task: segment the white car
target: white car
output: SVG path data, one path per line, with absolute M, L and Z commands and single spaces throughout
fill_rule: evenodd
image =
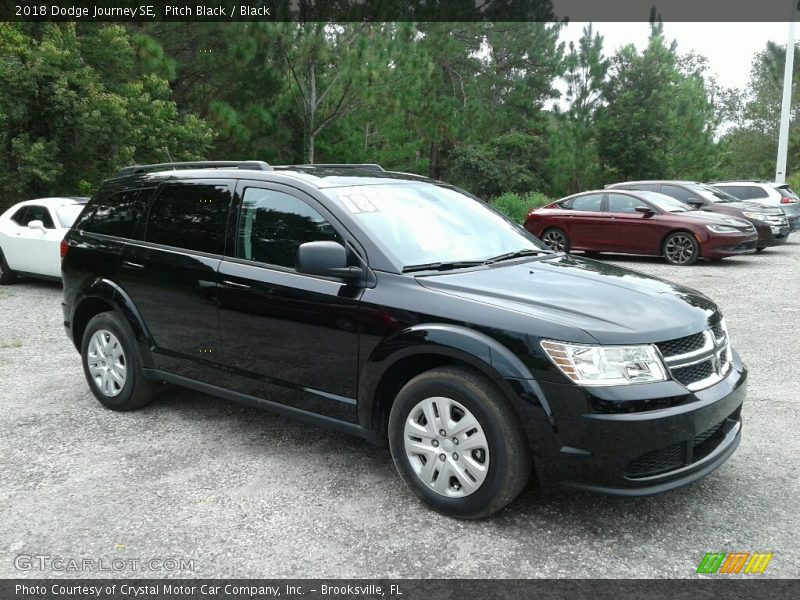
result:
M 728 180 L 710 183 L 713 187 L 721 189 L 741 200 L 781 208 L 787 216 L 791 231 L 800 230 L 800 198 L 788 184 L 775 182 L 752 180 Z
M 0 284 L 9 284 L 15 282 L 17 274 L 50 279 L 61 279 L 60 243 L 88 201 L 88 198 L 74 198 L 58 197 L 24 201 L 13 206 L 0 216 Z

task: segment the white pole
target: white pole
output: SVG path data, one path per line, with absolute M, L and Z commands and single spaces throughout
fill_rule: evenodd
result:
M 791 19 L 789 23 L 789 34 L 786 52 L 782 105 L 777 159 L 775 181 L 779 183 L 785 183 L 788 147 L 789 127 L 791 108 L 792 84 L 793 66 L 795 38 L 794 31 L 795 24 L 794 19 L 795 15 L 794 4 L 795 0 L 792 0 L 793 7 Z

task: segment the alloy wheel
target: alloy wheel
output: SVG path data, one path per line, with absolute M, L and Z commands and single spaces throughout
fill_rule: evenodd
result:
M 553 250 L 559 252 L 564 251 L 566 240 L 565 235 L 559 231 L 555 230 L 550 230 L 545 233 L 542 239 L 543 242 Z
M 430 397 L 419 402 L 410 412 L 405 424 L 404 433 L 405 452 L 409 463 L 420 480 L 429 488 L 439 494 L 448 497 L 466 497 L 477 491 L 484 482 L 488 473 L 490 456 L 487 438 L 479 421 L 468 409 L 453 399 L 442 397 Z
M 125 385 L 127 373 L 127 362 L 123 348 L 117 337 L 108 330 L 100 329 L 93 334 L 88 346 L 87 361 L 89 372 L 98 390 L 105 396 L 114 397 L 120 394 Z
M 695 250 L 694 241 L 688 235 L 682 234 L 678 234 L 671 237 L 668 241 L 665 247 L 665 253 L 670 262 L 677 264 L 684 264 L 688 262 L 692 259 Z

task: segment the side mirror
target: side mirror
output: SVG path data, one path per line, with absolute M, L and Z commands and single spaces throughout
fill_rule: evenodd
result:
M 635 210 L 637 213 L 641 213 L 645 215 L 645 217 L 650 217 L 654 215 L 655 214 L 654 210 L 649 207 L 645 206 L 637 206 L 636 205 Z
M 44 223 L 40 220 L 33 220 L 28 223 L 27 227 L 30 229 L 37 229 L 43 232 L 45 231 Z
M 690 198 L 685 202 L 689 205 L 695 208 L 700 208 L 705 205 L 704 204 L 701 199 L 694 198 Z
M 296 256 L 295 267 L 298 272 L 309 274 L 347 279 L 359 279 L 364 271 L 359 267 L 347 266 L 347 252 L 340 243 L 328 241 L 315 241 L 302 244 L 298 247 Z

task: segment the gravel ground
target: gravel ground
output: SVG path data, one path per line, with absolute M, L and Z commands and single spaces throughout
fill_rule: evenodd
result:
M 20 553 L 58 558 L 126 559 L 175 558 L 193 559 L 193 570 L 148 572 L 126 568 L 116 576 L 275 577 L 693 577 L 697 563 L 709 551 L 771 551 L 776 553 L 764 577 L 800 577 L 798 446 L 800 388 L 795 370 L 800 312 L 800 233 L 793 243 L 761 254 L 687 268 L 673 267 L 656 259 L 606 258 L 602 259 L 686 284 L 704 292 L 718 302 L 727 318 L 733 341 L 750 370 L 749 396 L 744 411 L 744 438 L 738 451 L 726 465 L 695 485 L 657 497 L 626 499 L 571 492 L 540 492 L 532 486 L 506 510 L 481 522 L 462 522 L 442 517 L 418 504 L 396 476 L 387 450 L 375 448 L 363 441 L 185 390 L 175 390 L 140 412 L 118 414 L 101 408 L 86 387 L 78 355 L 61 330 L 60 285 L 27 280 L 0 292 L 0 577 L 98 576 L 92 572 L 18 571 L 13 562 Z

